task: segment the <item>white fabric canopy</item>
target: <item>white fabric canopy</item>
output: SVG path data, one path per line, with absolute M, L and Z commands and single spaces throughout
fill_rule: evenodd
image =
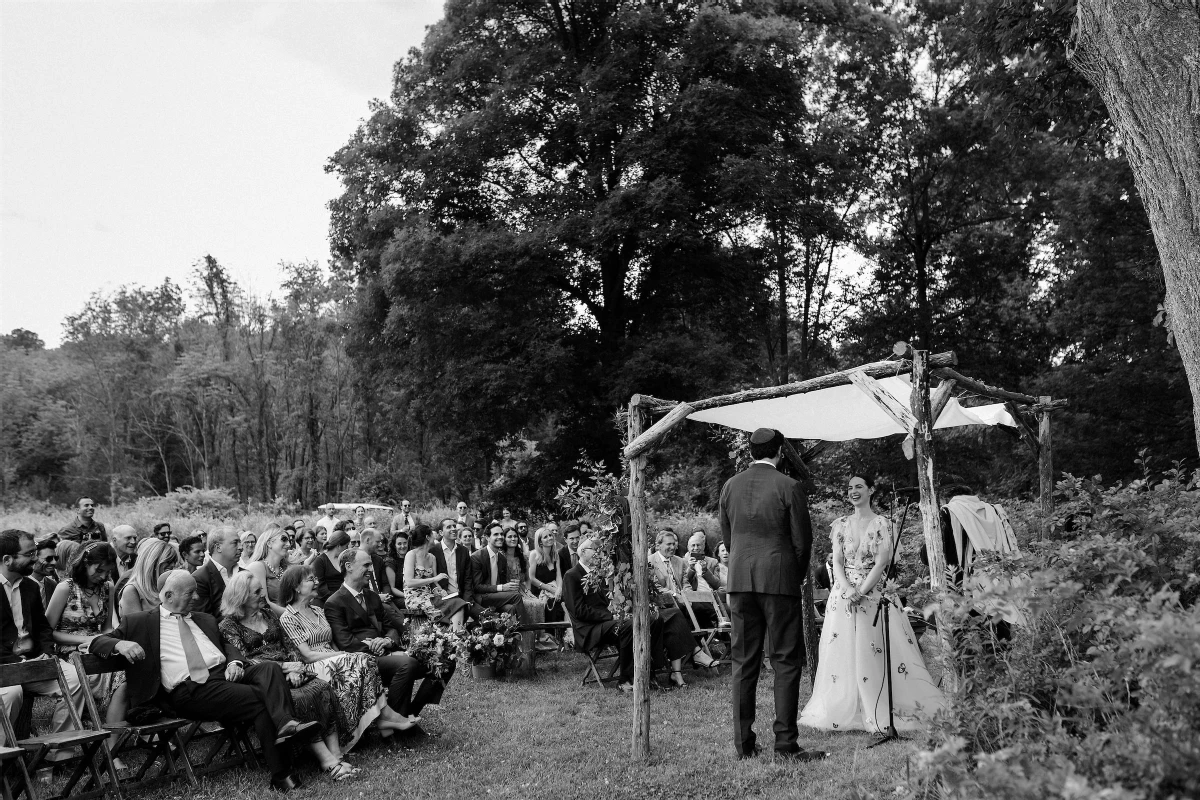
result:
M 695 412 L 688 419 L 725 426 L 749 432 L 761 427 L 775 428 L 789 439 L 814 439 L 828 441 L 877 438 L 906 432 L 858 387 L 849 384 L 786 397 L 752 401 Z M 966 408 L 952 397 L 936 424 L 935 429 L 974 425 L 1016 425 L 1002 403 Z M 909 408 L 911 385 L 908 375 L 880 379 L 879 383 L 905 407 Z

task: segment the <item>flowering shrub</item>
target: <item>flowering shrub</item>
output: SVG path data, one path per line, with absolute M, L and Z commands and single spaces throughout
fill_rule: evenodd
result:
M 970 592 L 941 601 L 955 632 L 959 685 L 916 761 L 916 778 L 907 789 L 909 797 L 982 798 L 1091 798 L 1159 800 L 1200 796 L 1200 575 L 1200 472 L 1190 477 L 1177 468 L 1156 479 L 1148 477 L 1124 486 L 1104 487 L 1096 480 L 1068 478 L 1058 484 L 1059 503 L 1048 542 L 1033 542 L 1020 557 L 990 560 L 990 571 L 1025 576 L 1007 589 Z M 1015 629 L 1011 642 L 997 641 L 980 610 L 998 598 L 1025 608 L 1031 624 Z
M 425 666 L 429 674 L 443 680 L 447 678 L 458 657 L 458 637 L 443 627 L 429 623 L 417 623 L 411 629 L 408 654 Z
M 455 638 L 456 657 L 459 663 L 471 665 L 488 665 L 503 669 L 515 662 L 519 656 L 519 645 L 520 637 L 516 630 L 520 621 L 512 614 L 484 611 L 477 624 L 457 634 Z

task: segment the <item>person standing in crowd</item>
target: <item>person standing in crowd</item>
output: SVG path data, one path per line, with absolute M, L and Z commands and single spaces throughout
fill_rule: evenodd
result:
M 248 665 L 243 654 L 221 636 L 215 618 L 200 612 L 189 613 L 196 587 L 193 577 L 181 569 L 165 575 L 159 610 L 131 614 L 109 635 L 100 635 L 91 641 L 90 652 L 103 657 L 121 655 L 132 665 L 127 669 L 131 707 L 158 700 L 178 716 L 199 721 L 217 721 L 226 727 L 252 722 L 271 775 L 271 788 L 286 792 L 302 785 L 292 773 L 289 741 L 306 742 L 319 733 L 319 725 L 297 721 L 283 670 L 275 661 Z
M 411 508 L 409 500 L 403 500 L 400 505 L 400 511 L 392 519 L 390 525 L 390 532 L 393 536 L 398 533 L 409 533 L 417 523 L 416 519 L 411 513 Z
M 356 530 L 361 530 L 366 527 L 365 521 L 366 515 L 366 510 L 364 506 L 360 505 L 354 508 L 352 517 Z
M 514 614 L 523 622 L 527 621 L 523 602 L 519 592 L 520 584 L 519 577 L 509 575 L 507 559 L 504 554 L 504 531 L 497 522 L 489 530 L 487 545 L 472 555 L 469 577 L 469 592 L 474 602 L 480 606 Z
M 27 579 L 33 570 L 36 548 L 33 536 L 22 530 L 8 529 L 0 532 L 0 664 L 14 664 L 22 661 L 54 657 L 56 649 L 52 628 L 47 619 L 37 586 Z M 63 698 L 57 681 L 40 681 L 0 688 L 0 713 L 7 713 L 11 722 L 17 719 L 23 705 L 24 693 L 56 698 L 50 725 L 52 733 L 67 730 L 71 722 L 71 715 L 66 703 L 70 702 L 78 709 L 82 709 L 84 688 L 73 666 L 67 663 L 61 665 L 66 682 L 69 698 Z M 48 760 L 56 760 L 52 754 Z
M 205 551 L 204 540 L 198 535 L 187 536 L 180 544 L 179 552 L 183 562 L 183 566 L 190 574 L 194 573 L 204 562 Z
M 473 527 L 474 517 L 468 513 L 468 507 L 466 503 L 460 500 L 456 505 L 456 516 L 455 521 L 463 523 L 466 527 Z
M 113 528 L 109 537 L 109 542 L 116 554 L 117 558 L 116 564 L 118 573 L 114 578 L 122 577 L 133 569 L 135 563 L 138 544 L 138 536 L 136 531 L 131 525 L 123 524 Z
M 38 587 L 41 599 L 44 607 L 48 606 L 51 597 L 58 584 L 57 563 L 57 549 L 58 541 L 56 535 L 48 534 L 39 539 L 36 546 L 36 560 L 33 566 L 33 572 L 30 578 Z
M 163 541 L 170 541 L 172 534 L 172 525 L 168 522 L 159 522 L 154 525 L 152 530 L 153 536 L 162 540 Z
M 60 540 L 80 542 L 95 538 L 93 534 L 98 534 L 100 538 L 107 538 L 107 531 L 105 526 L 94 518 L 96 506 L 94 501 L 89 497 L 81 497 L 78 501 L 77 506 L 78 510 L 76 518 L 67 526 L 57 533 Z
M 332 515 L 333 509 L 333 505 L 327 505 L 319 508 L 324 514 L 315 524 L 316 528 L 325 530 L 327 536 L 333 533 L 336 525 L 337 521 Z
M 338 530 L 329 535 L 325 544 L 324 553 L 314 558 L 311 566 L 317 583 L 315 604 L 321 606 L 334 593 L 341 587 L 344 579 L 341 564 L 341 555 L 349 548 L 350 540 L 344 530 Z
M 233 575 L 240 571 L 238 564 L 241 554 L 241 537 L 237 530 L 229 526 L 221 526 L 211 532 L 208 543 L 209 559 L 194 572 L 195 585 L 193 610 L 205 613 L 219 619 L 222 595 L 226 585 Z
M 438 705 L 453 671 L 453 663 L 442 679 L 428 675 L 425 665 L 401 650 L 404 621 L 394 606 L 383 602 L 367 585 L 367 577 L 373 567 L 363 551 L 350 550 L 342 554 L 345 579 L 343 586 L 327 600 L 325 610 L 335 645 L 342 650 L 351 653 L 368 653 L 374 655 L 382 678 L 388 685 L 388 705 L 400 718 L 415 726 L 424 707 L 429 704 Z M 417 679 L 423 679 L 414 697 L 413 687 Z
M 811 525 L 806 494 L 801 484 L 778 471 L 784 437 L 773 429 L 759 428 L 748 438 L 753 464 L 724 483 L 720 494 L 719 515 L 722 537 L 730 555 L 728 594 L 732 623 L 734 749 L 739 758 L 755 757 L 760 751 L 753 731 L 757 686 L 762 664 L 764 634 L 769 635 L 771 644 L 770 658 L 775 675 L 775 754 L 780 757 L 812 762 L 828 754 L 803 750 L 798 743 L 798 699 L 803 653 L 800 605 L 801 587 L 807 574 L 811 547 Z

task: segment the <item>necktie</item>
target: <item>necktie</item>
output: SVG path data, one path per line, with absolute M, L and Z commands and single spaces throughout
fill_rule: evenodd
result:
M 179 634 L 190 676 L 195 683 L 202 684 L 208 680 L 209 673 L 193 634 L 186 622 L 184 615 L 177 614 L 179 629 Z
M 577 566 L 578 562 L 578 558 L 577 553 L 572 552 L 571 554 L 571 563 L 572 567 Z

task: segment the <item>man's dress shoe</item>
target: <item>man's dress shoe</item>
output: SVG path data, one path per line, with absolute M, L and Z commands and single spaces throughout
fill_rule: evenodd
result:
M 301 788 L 303 784 L 297 776 L 293 775 L 287 775 L 280 779 L 273 779 L 270 783 L 270 788 L 275 791 L 286 793 L 293 790 Z

